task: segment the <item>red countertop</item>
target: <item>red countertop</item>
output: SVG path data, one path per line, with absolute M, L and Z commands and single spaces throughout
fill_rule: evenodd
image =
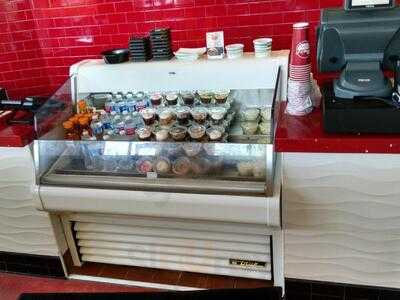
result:
M 301 117 L 290 116 L 285 113 L 286 102 L 282 102 L 280 107 L 277 122 L 277 128 L 275 138 L 275 147 L 277 152 L 298 152 L 321 153 L 382 153 L 391 154 L 400 153 L 400 135 L 379 134 L 361 134 L 357 135 L 333 134 L 324 133 L 322 125 L 322 114 L 321 109 L 317 108 L 311 114 Z
M 29 144 L 33 141 L 35 137 L 35 133 L 32 125 L 7 125 L 7 121 L 13 116 L 9 111 L 4 113 L 0 114 L 0 147 L 23 147 Z

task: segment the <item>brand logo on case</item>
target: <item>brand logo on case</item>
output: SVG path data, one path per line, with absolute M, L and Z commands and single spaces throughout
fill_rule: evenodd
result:
M 297 55 L 302 58 L 306 58 L 310 56 L 310 46 L 308 41 L 303 41 L 299 43 L 296 48 L 296 55 Z
M 237 259 L 229 259 L 229 264 L 232 265 L 243 267 L 261 267 L 265 268 L 267 263 L 266 262 L 258 261 L 247 260 Z

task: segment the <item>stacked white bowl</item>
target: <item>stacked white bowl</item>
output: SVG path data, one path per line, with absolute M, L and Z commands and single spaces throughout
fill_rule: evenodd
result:
M 272 49 L 272 38 L 261 38 L 253 40 L 253 41 L 255 53 L 255 57 L 266 57 L 270 56 Z
M 244 46 L 245 45 L 237 43 L 239 44 L 231 44 L 226 46 L 225 49 L 226 47 L 227 58 L 230 59 L 234 59 L 239 58 L 243 56 L 243 52 Z

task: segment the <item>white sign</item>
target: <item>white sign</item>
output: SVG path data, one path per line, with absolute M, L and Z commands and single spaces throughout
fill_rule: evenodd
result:
M 352 3 L 352 5 L 353 7 L 358 6 L 369 6 L 384 5 L 388 5 L 390 4 L 390 0 L 353 0 Z

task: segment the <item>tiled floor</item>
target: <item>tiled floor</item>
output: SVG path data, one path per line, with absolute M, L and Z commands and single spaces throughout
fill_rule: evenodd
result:
M 68 268 L 71 274 L 87 275 L 89 276 L 104 277 L 134 281 L 138 281 L 169 285 L 174 285 L 190 287 L 210 289 L 229 288 L 245 288 L 268 287 L 272 285 L 271 281 L 264 280 L 250 279 L 228 276 L 213 275 L 207 274 L 165 270 L 137 267 L 97 263 L 85 262 L 82 267 L 75 267 L 67 263 Z
M 74 280 L 69 280 L 57 279 L 42 277 L 37 277 L 4 273 L 0 273 L 0 300 L 16 300 L 21 293 L 28 292 L 134 292 L 153 291 L 151 290 L 142 288 L 108 284 L 89 282 Z

